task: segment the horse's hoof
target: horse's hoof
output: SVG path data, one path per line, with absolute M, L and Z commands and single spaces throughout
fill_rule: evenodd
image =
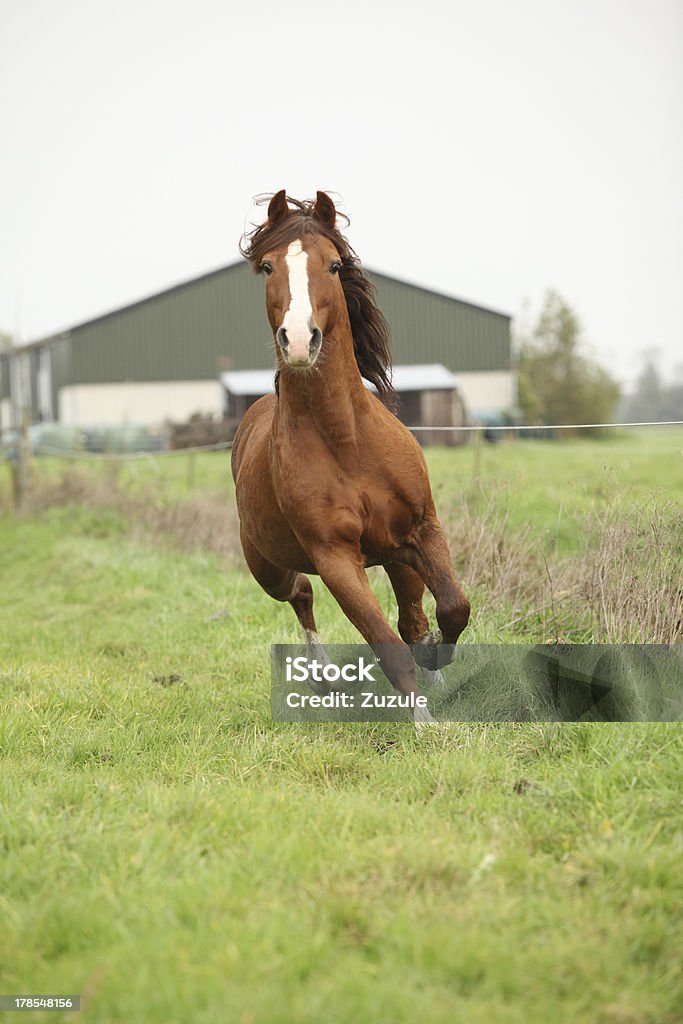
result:
M 433 672 L 450 664 L 453 658 L 454 650 L 454 644 L 443 644 L 442 639 L 442 634 L 440 630 L 426 632 L 412 648 L 415 662 L 423 669 Z
M 316 660 L 324 667 L 329 666 L 332 662 L 328 655 L 325 647 L 322 643 L 317 633 L 306 629 L 304 633 L 310 660 Z M 318 695 L 323 696 L 344 688 L 342 683 L 334 683 L 323 680 L 317 681 L 309 679 L 309 685 L 312 691 Z
M 438 724 L 426 707 L 416 706 L 413 710 L 413 716 L 417 737 L 421 736 L 425 730 L 438 726 Z
M 426 668 L 422 668 L 422 674 L 427 683 L 429 683 L 436 691 L 446 691 L 446 681 L 444 676 L 440 669 L 433 671 Z
M 454 736 L 453 723 L 449 722 L 439 722 L 434 719 L 427 709 L 420 709 L 416 708 L 414 714 L 414 722 L 417 738 L 426 740 L 430 739 L 442 741 L 449 740 Z

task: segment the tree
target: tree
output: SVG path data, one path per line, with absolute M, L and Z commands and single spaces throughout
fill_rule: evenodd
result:
M 636 383 L 635 391 L 623 401 L 623 412 L 626 418 L 635 422 L 642 421 L 683 420 L 683 382 L 677 381 L 667 385 L 662 385 L 661 376 L 656 364 L 654 352 L 646 352 L 643 369 Z
M 568 304 L 557 292 L 549 291 L 537 323 L 531 333 L 519 340 L 517 359 L 518 383 L 518 402 L 526 422 L 540 424 L 600 423 L 610 421 L 620 392 L 619 386 L 604 368 L 581 353 L 581 327 L 577 316 Z

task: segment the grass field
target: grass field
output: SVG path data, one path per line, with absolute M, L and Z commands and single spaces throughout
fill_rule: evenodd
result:
M 292 611 L 267 599 L 240 565 L 226 455 L 132 464 L 118 471 L 99 464 L 67 472 L 61 462 L 36 465 L 36 509 L 20 520 L 10 512 L 7 479 L 1 479 L 0 744 L 0 992 L 82 993 L 85 1020 L 96 1022 L 468 1022 L 674 1024 L 683 1018 L 683 968 L 680 955 L 683 838 L 680 789 L 683 749 L 680 724 L 455 725 L 447 735 L 417 740 L 410 725 L 291 725 L 269 720 L 269 644 L 299 640 Z M 477 477 L 473 450 L 434 449 L 428 456 L 439 509 L 453 542 L 456 563 L 474 606 L 470 642 L 553 640 L 680 642 L 683 434 L 659 431 L 586 442 L 512 444 L 484 448 Z M 318 625 L 325 640 L 358 640 L 332 600 L 316 585 Z M 372 581 L 388 611 L 389 590 L 378 571 Z

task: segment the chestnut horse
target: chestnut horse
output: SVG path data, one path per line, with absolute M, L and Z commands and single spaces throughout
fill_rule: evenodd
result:
M 316 201 L 289 200 L 283 189 L 270 199 L 267 220 L 248 235 L 241 250 L 256 272 L 266 275 L 266 304 L 277 356 L 276 394 L 260 398 L 246 413 L 235 436 L 232 459 L 243 552 L 252 575 L 272 598 L 291 603 L 309 644 L 318 645 L 311 584 L 306 574 L 318 574 L 352 623 L 378 655 L 384 672 L 401 694 L 418 696 L 411 644 L 419 664 L 436 669 L 435 650 L 443 663 L 452 659 L 453 647 L 468 621 L 470 606 L 455 577 L 445 536 L 437 519 L 423 452 L 414 438 L 382 401 L 392 398 L 388 326 L 374 300 L 374 288 L 362 272 L 357 257 L 337 227 L 337 211 L 328 194 L 318 191 Z M 364 571 L 375 564 L 385 567 L 397 599 L 399 637 L 389 625 Z M 434 596 L 440 634 L 430 632 L 422 601 L 425 585 Z M 427 709 L 413 711 L 416 722 L 433 721 Z M 363 384 L 363 377 L 377 388 L 378 397 Z

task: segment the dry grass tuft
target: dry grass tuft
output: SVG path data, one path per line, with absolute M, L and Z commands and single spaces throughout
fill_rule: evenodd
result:
M 538 536 L 529 525 L 519 531 L 511 529 L 508 513 L 502 512 L 496 499 L 493 495 L 482 509 L 464 498 L 458 506 L 450 511 L 444 522 L 451 550 L 456 560 L 456 567 L 467 586 L 479 588 L 488 594 L 492 603 L 499 607 L 501 601 L 508 601 L 514 608 L 526 607 L 537 598 L 542 587 L 545 573 Z
M 545 640 L 600 643 L 643 643 L 668 644 L 683 641 L 683 587 L 680 570 L 683 541 L 683 512 L 678 506 L 649 502 L 637 505 L 614 501 L 576 519 L 577 533 L 583 540 L 582 550 L 570 557 L 560 557 L 554 549 L 553 539 L 526 527 L 512 531 L 508 514 L 500 511 L 500 503 L 493 496 L 483 508 L 472 505 L 466 498 L 449 512 L 445 525 L 465 588 L 476 588 L 478 614 L 500 619 L 501 608 L 509 609 L 509 618 L 499 629 L 499 634 L 509 629 L 522 636 Z
M 681 575 L 681 556 L 683 552 L 683 510 L 675 505 L 661 506 L 652 501 L 637 507 L 626 509 L 615 503 L 586 522 L 586 547 L 582 558 L 568 561 L 562 568 L 560 576 L 589 610 L 596 641 L 607 643 L 623 642 L 672 644 L 683 640 L 683 583 Z
M 83 507 L 103 509 L 120 514 L 130 523 L 134 533 L 171 540 L 183 551 L 202 549 L 231 559 L 240 552 L 238 520 L 234 501 L 228 491 L 204 492 L 183 499 L 148 484 L 142 487 L 133 488 L 121 482 L 119 465 L 112 463 L 105 472 L 95 474 L 76 467 L 68 467 L 59 477 L 37 480 L 32 499 L 32 511 L 37 512 L 50 507 L 75 505 Z

